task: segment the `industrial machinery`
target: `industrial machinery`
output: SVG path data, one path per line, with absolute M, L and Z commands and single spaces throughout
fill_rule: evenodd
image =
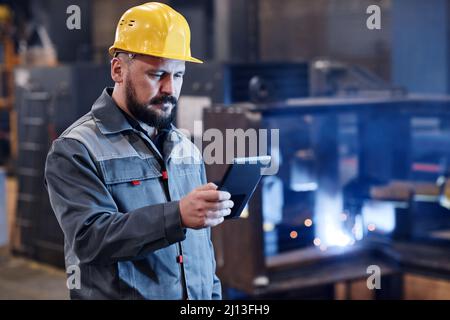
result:
M 288 99 L 309 97 L 309 64 L 305 62 L 290 63 L 282 62 L 248 63 L 233 63 L 209 62 L 201 65 L 187 65 L 181 96 L 179 100 L 176 121 L 178 127 L 186 130 L 194 136 L 194 123 L 202 124 L 202 110 L 218 103 L 226 105 L 248 101 L 256 103 L 265 102 L 283 101 Z
M 336 96 L 359 97 L 372 97 L 376 96 L 395 97 L 399 97 L 403 96 L 407 93 L 404 88 L 394 86 L 366 69 L 359 66 L 332 60 L 322 59 L 318 59 L 310 63 L 310 96 L 316 97 L 321 96 Z
M 297 291 L 296 297 L 333 297 L 333 286 L 338 282 L 365 279 L 367 265 L 380 265 L 387 286 L 396 286 L 406 268 L 420 267 L 449 275 L 450 211 L 442 203 L 448 189 L 437 183 L 448 170 L 450 139 L 448 126 L 450 99 L 440 98 L 406 97 L 402 98 L 312 98 L 281 103 L 218 105 L 204 111 L 204 129 L 220 129 L 224 140 L 222 153 L 232 158 L 238 137 L 226 134 L 227 130 L 240 129 L 248 133 L 243 137 L 250 140 L 252 130 L 268 130 L 266 135 L 256 135 L 258 148 L 251 148 L 247 140 L 245 156 L 264 155 L 267 151 L 259 149 L 265 144 L 278 169 L 277 174 L 265 176 L 249 205 L 245 217 L 237 221 L 226 222 L 213 230 L 219 274 L 225 285 L 251 296 L 283 297 Z M 207 165 L 208 178 L 213 181 L 219 180 L 227 166 L 225 162 Z M 422 245 L 428 245 L 430 254 L 425 257 L 415 251 Z M 209 141 L 203 141 L 203 151 L 210 151 Z M 389 291 L 401 298 L 401 289 Z M 310 292 L 314 288 L 321 288 L 315 294 Z

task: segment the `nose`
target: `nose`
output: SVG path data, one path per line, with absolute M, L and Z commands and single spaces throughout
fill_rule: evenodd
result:
M 175 91 L 174 80 L 172 76 L 168 75 L 162 79 L 161 84 L 160 90 L 162 94 L 173 96 L 175 95 Z

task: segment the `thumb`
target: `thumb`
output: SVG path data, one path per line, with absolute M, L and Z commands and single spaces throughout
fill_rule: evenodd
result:
M 211 182 L 209 183 L 208 183 L 197 188 L 198 191 L 215 190 L 219 187 L 215 184 Z

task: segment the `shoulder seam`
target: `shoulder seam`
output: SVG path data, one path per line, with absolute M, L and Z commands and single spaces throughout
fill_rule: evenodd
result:
M 72 127 L 72 125 L 63 132 L 60 136 L 60 138 L 70 138 L 66 136 L 72 132 L 72 130 L 73 130 L 77 128 L 87 122 L 92 120 L 95 124 L 95 121 L 92 116 L 89 118 L 88 118 Z

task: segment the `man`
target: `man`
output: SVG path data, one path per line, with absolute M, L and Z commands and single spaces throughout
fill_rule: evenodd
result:
M 45 175 L 51 204 L 65 236 L 66 266 L 78 266 L 82 285 L 71 290 L 71 298 L 80 299 L 221 299 L 221 284 L 215 273 L 215 262 L 213 248 L 210 238 L 210 228 L 222 222 L 233 206 L 229 193 L 218 191 L 213 183 L 207 184 L 204 167 L 199 151 L 171 123 L 182 84 L 186 61 L 202 63 L 190 55 L 190 28 L 184 17 L 167 5 L 151 2 L 132 8 L 125 12 L 118 23 L 114 45 L 109 49 L 112 55 L 111 76 L 115 83 L 114 88 L 106 88 L 88 113 L 73 124 L 54 142 L 47 158 Z

